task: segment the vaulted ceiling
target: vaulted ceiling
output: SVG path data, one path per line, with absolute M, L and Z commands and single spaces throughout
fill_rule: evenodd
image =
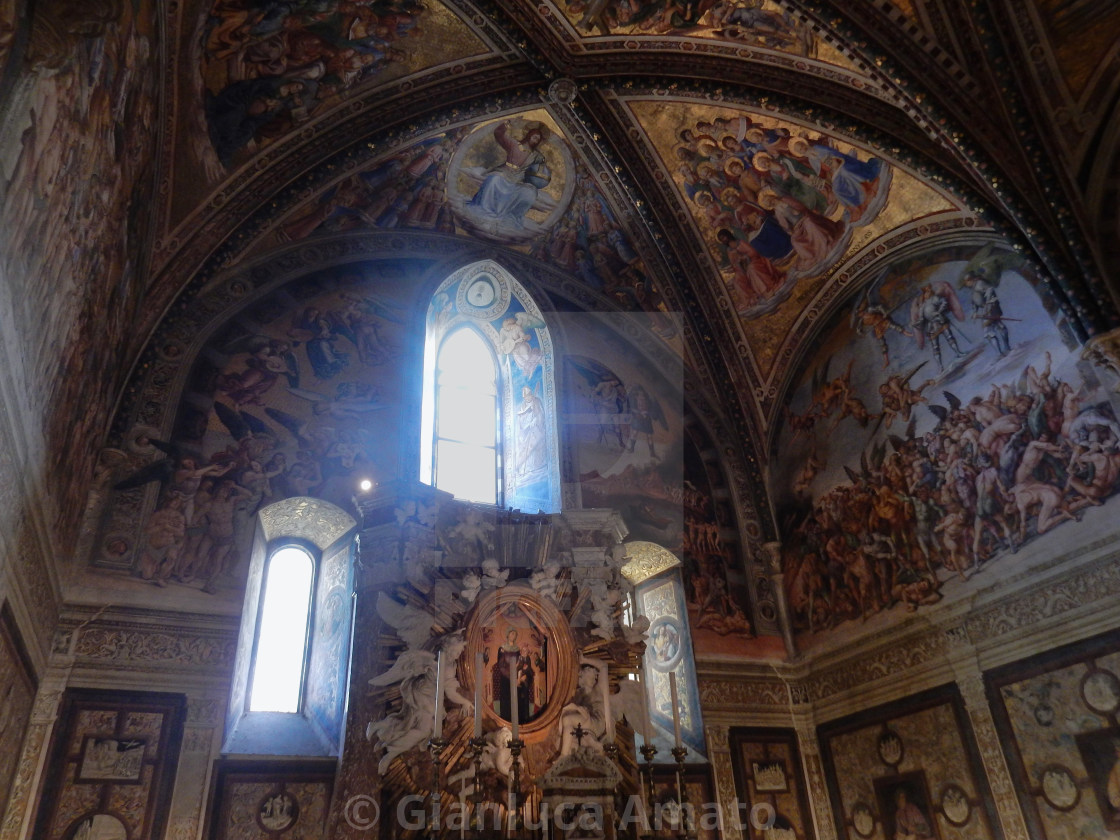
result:
M 479 256 L 507 256 L 552 277 L 553 307 L 672 315 L 660 338 L 684 358 L 688 410 L 706 412 L 747 470 L 758 510 L 768 508 L 762 483 L 795 381 L 815 352 L 824 323 L 895 266 L 917 275 L 926 252 L 956 248 L 962 260 L 989 243 L 1022 258 L 1070 335 L 1081 340 L 1120 325 L 1110 279 L 1120 270 L 1120 10 L 1107 0 L 695 0 L 545 0 L 217 1 L 126 4 L 102 0 L 98 4 L 37 3 L 29 27 L 18 22 L 22 4 L 8 4 L 4 61 L 8 107 L 24 114 L 8 128 L 7 221 L 25 219 L 58 201 L 57 186 L 73 191 L 69 209 L 9 237 L 8 269 L 16 322 L 48 324 L 42 335 L 26 327 L 26 381 L 48 384 L 22 408 L 44 417 L 45 481 L 73 475 L 57 492 L 61 533 L 75 533 L 98 449 L 121 444 L 126 428 L 108 432 L 112 412 L 127 418 L 155 365 L 189 337 L 177 316 L 208 304 L 241 271 L 272 270 L 293 247 L 371 233 L 421 234 L 469 243 Z M 524 236 L 474 227 L 462 209 L 470 167 L 489 166 L 479 142 L 505 124 L 523 139 L 536 124 L 551 138 L 549 193 Z M 597 257 L 577 246 L 589 225 L 611 242 L 611 254 Z M 767 253 L 761 225 L 783 219 L 785 242 Z M 13 257 L 56 284 L 56 297 L 43 297 Z M 427 205 L 404 205 L 425 189 L 433 190 Z M 775 537 L 775 523 L 763 516 L 761 537 Z

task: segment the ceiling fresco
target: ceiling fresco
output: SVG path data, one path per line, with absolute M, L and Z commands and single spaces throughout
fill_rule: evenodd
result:
M 398 0 L 373 5 L 348 3 L 337 0 L 313 4 L 221 2 L 200 15 L 195 36 L 198 46 L 183 57 L 195 86 L 184 92 L 180 106 L 194 114 L 186 123 L 192 129 L 180 137 L 182 150 L 176 163 L 179 174 L 176 218 L 204 196 L 203 189 L 221 182 L 222 177 L 277 141 L 322 118 L 327 113 L 363 92 L 459 60 L 489 52 L 485 44 L 461 18 L 441 3 Z
M 657 284 L 627 228 L 631 225 L 625 212 L 611 203 L 551 114 L 543 108 L 449 131 L 414 144 L 392 156 L 367 165 L 284 217 L 272 234 L 277 242 L 297 241 L 312 235 L 364 229 L 405 229 L 472 236 L 520 250 L 571 273 L 589 288 L 624 309 L 646 310 L 659 319 L 658 333 L 667 340 L 676 336 L 676 325 L 665 315 L 666 307 Z
M 628 105 L 676 187 L 677 197 L 704 242 L 711 265 L 717 268 L 722 285 L 730 296 L 758 369 L 767 376 L 787 331 L 845 257 L 886 232 L 918 219 L 961 209 L 959 203 L 866 150 L 767 113 L 661 100 L 630 100 Z
M 1054 58 L 1063 80 L 1075 100 L 1083 95 L 1103 61 L 1117 53 L 1116 29 L 1120 26 L 1120 6 L 1109 2 L 1078 2 L 1074 0 L 1033 0 L 1032 4 L 1039 18 L 1042 30 L 1052 46 Z
M 0 67 L 11 86 L 2 93 L 0 271 L 7 280 L 5 350 L 27 435 L 14 448 L 44 462 L 26 481 L 50 488 L 75 533 L 88 504 L 85 569 L 142 602 L 160 581 L 193 610 L 236 603 L 238 569 L 228 561 L 265 499 L 314 494 L 344 505 L 360 471 L 405 475 L 402 421 L 419 397 L 407 377 L 428 293 L 463 264 L 491 259 L 539 296 L 543 315 L 595 315 L 571 331 L 558 404 L 575 416 L 559 470 L 580 503 L 622 509 L 634 532 L 683 555 L 688 601 L 705 655 L 756 650 L 778 627 L 764 547 L 782 543 L 796 631 L 810 639 L 874 627 L 966 597 L 997 571 L 1034 564 L 1055 541 L 1098 539 L 1114 501 L 1120 428 L 1109 377 L 1079 357 L 1080 344 L 1120 324 L 1109 282 L 1117 257 L 1084 195 L 1108 203 L 1089 176 L 1115 166 L 1115 4 L 1061 0 L 946 2 L 805 0 L 379 0 L 205 0 L 157 5 L 104 0 L 42 60 L 21 13 L 66 5 L 0 1 Z M 193 496 L 141 471 L 159 463 L 192 473 Z M 921 525 L 915 534 L 899 530 L 900 512 Z

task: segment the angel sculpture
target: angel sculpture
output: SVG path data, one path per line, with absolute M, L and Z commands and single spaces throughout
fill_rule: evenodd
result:
M 431 637 L 431 632 L 435 619 L 430 613 L 416 607 L 400 604 L 382 592 L 378 594 L 376 605 L 377 612 L 384 621 L 396 630 L 397 634 L 406 644 L 409 652 L 419 651 Z
M 380 720 L 369 722 L 366 731 L 367 739 L 374 742 L 376 749 L 384 749 L 385 753 L 378 764 L 378 772 L 384 775 L 395 758 L 424 743 L 433 735 L 435 703 L 449 701 L 461 707 L 466 715 L 473 713 L 473 703 L 462 694 L 455 672 L 455 664 L 465 645 L 462 631 L 445 636 L 441 644 L 442 658 L 423 650 L 408 650 L 401 654 L 389 670 L 369 681 L 369 686 L 381 688 L 400 683 L 401 708 Z M 442 697 L 435 698 L 437 661 L 442 672 Z
M 495 558 L 490 557 L 483 560 L 481 565 L 482 575 L 481 586 L 485 589 L 499 589 L 506 585 L 510 573 L 508 569 L 502 570 L 500 567 L 499 561 Z
M 480 755 L 477 776 L 480 778 L 492 772 L 505 780 L 508 790 L 512 776 L 513 756 L 508 744 L 512 739 L 512 733 L 509 727 L 505 726 L 487 733 L 484 737 L 485 743 Z M 447 781 L 448 788 L 453 789 L 458 785 L 462 785 L 459 791 L 460 797 L 468 799 L 476 793 L 474 782 L 476 777 L 475 768 L 472 766 L 448 776 Z
M 481 590 L 482 580 L 480 576 L 474 571 L 469 570 L 462 576 L 462 582 L 463 588 L 459 597 L 468 603 L 473 603 Z
M 408 650 L 401 654 L 389 670 L 368 681 L 371 687 L 384 687 L 400 683 L 401 708 L 380 720 L 369 722 L 366 731 L 367 740 L 373 741 L 376 749 L 386 751 L 378 765 L 378 772 L 384 775 L 395 758 L 422 744 L 431 737 L 433 728 L 436 678 L 436 655 L 428 651 Z
M 591 620 L 595 627 L 591 630 L 592 635 L 608 640 L 614 639 L 616 634 L 616 609 L 621 599 L 621 595 L 618 589 L 611 587 L 597 591 L 593 591 L 591 596 L 592 606 Z
M 530 576 L 529 581 L 531 586 L 541 597 L 556 601 L 559 582 L 560 565 L 554 560 L 547 560 L 541 568 L 534 571 Z
M 645 616 L 638 616 L 631 625 L 622 625 L 621 629 L 624 637 L 628 644 L 635 646 L 642 644 L 646 641 L 650 624 L 649 618 Z

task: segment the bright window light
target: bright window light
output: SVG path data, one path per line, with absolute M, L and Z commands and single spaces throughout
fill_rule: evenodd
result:
M 298 712 L 306 647 L 313 568 L 312 560 L 306 551 L 295 547 L 284 547 L 275 552 L 269 560 L 266 577 L 248 710 L 256 712 Z
M 472 329 L 463 328 L 449 335 L 440 348 L 436 372 L 435 442 L 436 486 L 458 498 L 486 504 L 497 504 L 498 437 L 497 370 L 493 355 L 482 337 Z

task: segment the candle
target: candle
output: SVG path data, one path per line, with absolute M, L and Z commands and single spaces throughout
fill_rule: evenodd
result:
M 519 737 L 518 681 L 519 677 L 516 659 L 510 663 L 510 690 L 511 712 L 511 720 L 512 740 L 516 741 Z
M 675 747 L 682 747 L 681 737 L 679 699 L 675 671 L 669 672 L 669 680 L 674 731 L 674 737 Z
M 435 699 L 434 716 L 433 737 L 439 739 L 442 735 L 443 715 L 444 711 L 443 696 L 443 652 L 441 651 L 437 655 L 435 687 Z
M 615 739 L 614 720 L 611 708 L 610 695 L 609 675 L 605 665 L 600 668 L 600 674 L 599 679 L 602 692 L 602 697 L 603 711 L 605 722 L 605 745 L 613 744 Z
M 474 737 L 479 739 L 482 735 L 482 720 L 481 705 L 482 701 L 483 661 L 483 656 L 481 652 L 476 652 L 475 657 L 475 686 L 474 709 Z
M 636 676 L 640 690 L 641 706 L 641 717 L 639 725 L 642 727 L 641 733 L 643 738 L 643 742 L 652 742 L 652 727 L 648 710 L 649 700 L 646 684 L 643 672 L 644 670 L 644 659 L 639 665 Z

